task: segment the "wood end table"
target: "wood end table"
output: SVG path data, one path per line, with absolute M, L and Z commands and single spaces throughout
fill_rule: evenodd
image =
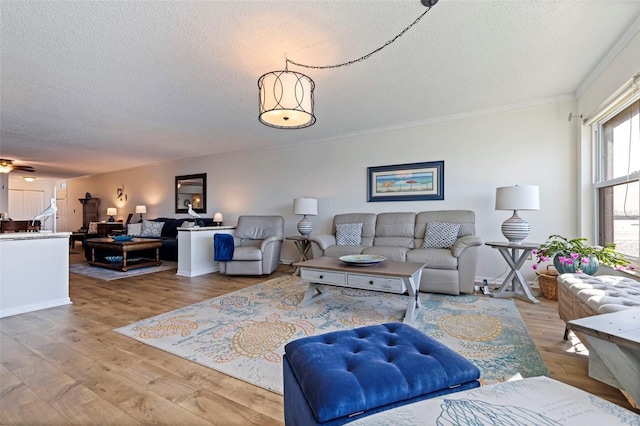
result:
M 534 250 L 539 248 L 540 244 L 523 242 L 521 243 L 506 242 L 487 242 L 486 245 L 498 250 L 511 269 L 500 288 L 495 292 L 492 293 L 492 297 L 516 297 L 523 300 L 534 303 L 540 302 L 534 297 L 528 284 L 524 277 L 520 271 L 530 253 Z
M 86 244 L 91 250 L 91 261 L 87 262 L 91 265 L 111 269 L 119 270 L 125 272 L 132 269 L 150 266 L 157 266 L 161 265 L 159 254 L 159 250 L 162 245 L 162 241 L 158 239 L 135 238 L 127 241 L 115 241 L 110 238 L 95 238 L 86 240 Z M 96 261 L 95 251 L 97 249 L 116 251 L 122 254 L 122 263 L 108 263 Z M 128 263 L 128 253 L 138 251 L 149 250 L 155 249 L 155 260 L 149 259 L 143 259 L 134 263 Z
M 298 262 L 299 263 L 303 262 L 307 260 L 311 259 L 311 255 L 310 251 L 311 247 L 311 244 L 307 236 L 289 236 L 284 239 L 288 240 L 293 241 L 300 255 Z M 293 275 L 300 275 L 299 267 L 294 265 L 293 272 Z

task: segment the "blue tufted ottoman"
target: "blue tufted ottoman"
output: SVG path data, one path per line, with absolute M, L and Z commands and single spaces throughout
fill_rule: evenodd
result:
M 290 426 L 305 425 L 340 425 L 383 410 L 436 396 L 478 387 L 479 370 L 463 357 L 434 339 L 406 324 L 398 323 L 384 324 L 334 332 L 295 340 L 286 345 L 283 366 L 285 424 Z

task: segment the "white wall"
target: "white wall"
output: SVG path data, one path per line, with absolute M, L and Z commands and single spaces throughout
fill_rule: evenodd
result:
M 575 145 L 576 129 L 566 118 L 569 112 L 575 112 L 575 100 L 565 99 L 538 106 L 504 111 L 490 112 L 409 127 L 346 137 L 330 141 L 284 148 L 228 153 L 68 181 L 70 228 L 81 226 L 81 204 L 76 200 L 88 192 L 101 199 L 102 218 L 106 219 L 106 207 L 118 207 L 118 217 L 125 219 L 138 203 L 147 205 L 146 218 L 187 216 L 174 214 L 174 175 L 207 173 L 207 218 L 219 211 L 224 214 L 225 224 L 234 224 L 240 214 L 278 214 L 284 216 L 286 235 L 297 235 L 296 224 L 301 218 L 292 214 L 293 198 L 306 196 L 318 199 L 319 215 L 312 218 L 316 233 L 328 232 L 333 214 L 348 212 L 420 211 L 427 210 L 467 209 L 476 211 L 476 232 L 486 241 L 504 240 L 499 226 L 512 212 L 494 211 L 495 187 L 519 184 L 540 185 L 541 211 L 521 212 L 521 216 L 531 223 L 532 232 L 528 241 L 541 242 L 552 233 L 575 235 L 577 230 L 575 180 L 577 174 Z M 439 160 L 445 161 L 445 201 L 383 202 L 368 203 L 366 199 L 367 167 Z M 477 273 L 479 278 L 493 278 L 505 273 L 506 265 L 496 250 L 483 246 Z M 288 241 L 283 251 L 282 260 L 297 259 L 295 247 Z M 124 184 L 128 202 L 116 200 L 116 188 Z M 522 269 L 530 280 L 535 277 L 529 266 Z

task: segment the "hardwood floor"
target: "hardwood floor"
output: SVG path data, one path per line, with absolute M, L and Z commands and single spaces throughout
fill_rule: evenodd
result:
M 227 425 L 281 425 L 283 421 L 283 400 L 281 396 L 148 346 L 114 332 L 112 330 L 136 321 L 264 281 L 264 277 L 230 277 L 214 274 L 192 278 L 178 277 L 173 270 L 108 282 L 70 273 L 70 296 L 74 304 L 0 319 L 0 424 L 5 425 L 110 424 L 119 425 L 156 423 L 178 425 L 204 424 Z M 626 408 L 631 407 L 619 391 L 588 377 L 584 347 L 578 342 L 566 342 L 562 339 L 564 324 L 557 316 L 557 302 L 543 300 L 537 305 L 516 301 L 518 308 L 553 378 L 593 393 Z M 70 255 L 71 263 L 84 261 L 81 254 Z M 282 266 L 278 272 L 289 272 L 289 266 Z

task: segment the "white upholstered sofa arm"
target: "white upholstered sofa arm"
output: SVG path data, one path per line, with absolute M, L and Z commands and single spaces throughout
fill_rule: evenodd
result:
M 327 248 L 331 246 L 336 245 L 336 239 L 335 235 L 329 234 L 316 234 L 309 236 L 309 242 L 315 242 L 324 252 Z
M 274 237 L 269 237 L 262 241 L 261 246 L 261 251 L 263 251 L 264 253 L 265 249 L 270 245 L 268 244 L 272 244 L 276 242 L 282 242 L 282 238 L 280 237 L 272 236 Z
M 460 238 L 456 240 L 451 248 L 452 255 L 457 258 L 461 256 L 461 255 L 467 248 L 472 247 L 483 246 L 483 241 L 480 237 L 473 235 L 465 236 Z

